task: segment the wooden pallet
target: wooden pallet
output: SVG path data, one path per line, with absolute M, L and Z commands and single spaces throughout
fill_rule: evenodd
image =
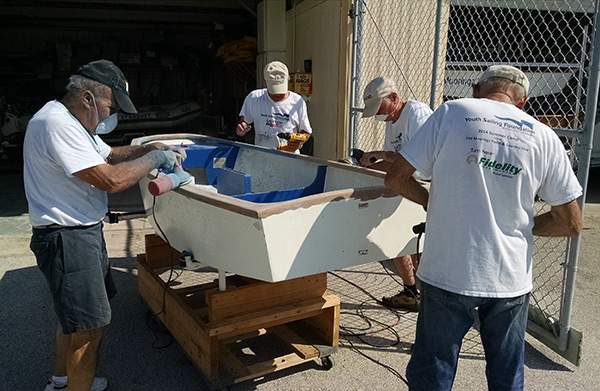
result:
M 331 368 L 332 362 L 329 355 L 338 347 L 340 303 L 339 298 L 327 290 L 327 277 L 325 273 L 274 283 L 269 283 L 238 276 L 227 276 L 227 289 L 220 292 L 216 281 L 176 289 L 166 284 L 159 276 L 159 272 L 171 267 L 171 263 L 179 260 L 180 254 L 155 235 L 146 235 L 146 253 L 138 256 L 138 287 L 140 294 L 154 313 L 158 313 L 161 320 L 190 358 L 215 388 L 245 381 L 320 358 L 324 367 Z M 257 338 L 261 338 L 260 346 L 283 345 L 286 352 L 265 357 L 257 361 L 253 354 L 248 354 L 249 346 Z M 276 342 L 264 342 L 266 337 L 275 338 Z M 254 359 L 247 362 L 249 356 Z

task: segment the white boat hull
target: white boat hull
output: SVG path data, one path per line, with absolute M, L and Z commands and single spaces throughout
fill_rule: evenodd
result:
M 263 165 L 284 170 L 289 162 L 289 179 L 284 175 L 279 175 L 279 182 L 286 181 L 282 188 L 309 183 L 318 165 L 327 165 L 327 175 L 323 192 L 287 201 L 259 204 L 208 191 L 193 185 L 189 185 L 154 198 L 148 191 L 149 176 L 140 181 L 144 204 L 156 233 L 167 239 L 171 246 L 178 250 L 191 252 L 196 260 L 221 270 L 265 281 L 279 281 L 396 257 L 416 253 L 417 239 L 411 227 L 426 220 L 423 208 L 399 196 L 392 196 L 383 188 L 383 175 L 374 171 L 347 166 L 343 164 L 283 153 L 237 143 L 226 143 L 240 147 L 235 168 L 241 170 L 246 166 L 252 172 L 252 162 L 260 155 Z M 168 143 L 179 143 L 182 139 L 191 139 L 199 142 L 212 139 L 194 135 L 171 135 L 150 137 L 134 140 L 140 144 L 159 140 Z M 252 182 L 256 191 L 264 191 L 278 181 L 261 172 Z M 278 163 L 269 166 L 268 159 L 274 159 Z M 306 178 L 303 178 L 302 167 L 306 167 Z M 362 186 L 352 188 L 353 182 Z

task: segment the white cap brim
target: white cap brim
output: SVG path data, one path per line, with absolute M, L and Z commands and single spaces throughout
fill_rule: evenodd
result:
M 365 102 L 365 107 L 363 108 L 362 115 L 363 118 L 371 117 L 377 114 L 378 111 L 384 98 L 377 98 L 377 97 L 369 100 Z

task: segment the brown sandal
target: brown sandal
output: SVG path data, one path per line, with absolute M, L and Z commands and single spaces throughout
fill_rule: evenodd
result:
M 386 306 L 392 308 L 406 311 L 411 312 L 418 312 L 420 303 L 420 294 L 415 295 L 411 292 L 407 290 L 403 290 L 397 294 L 392 296 L 382 298 L 382 303 Z

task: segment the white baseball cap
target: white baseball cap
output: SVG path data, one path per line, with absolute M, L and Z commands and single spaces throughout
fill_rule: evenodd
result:
M 377 114 L 384 98 L 393 92 L 398 92 L 395 83 L 391 79 L 380 76 L 369 82 L 365 88 L 363 95 L 364 107 L 362 113 L 362 118 L 371 117 Z
M 283 63 L 278 61 L 274 61 L 267 64 L 264 69 L 264 78 L 266 82 L 268 92 L 272 94 L 285 94 L 288 90 L 288 86 L 289 74 L 287 66 Z
M 486 69 L 480 77 L 477 83 L 480 83 L 492 78 L 501 78 L 510 80 L 517 84 L 521 85 L 525 91 L 525 96 L 528 96 L 529 90 L 529 81 L 526 75 L 519 69 L 515 67 L 508 65 L 492 65 Z

